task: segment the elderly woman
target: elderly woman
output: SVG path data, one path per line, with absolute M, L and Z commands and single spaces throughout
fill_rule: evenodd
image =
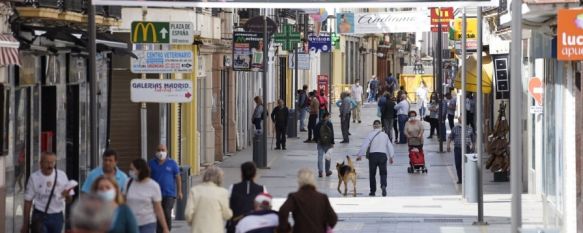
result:
M 424 127 L 422 123 L 417 117 L 417 113 L 414 111 L 410 111 L 409 114 L 409 120 L 406 122 L 403 133 L 407 137 L 407 141 L 409 146 L 409 151 L 413 148 L 417 148 L 421 150 L 423 147 L 423 139 Z
M 230 219 L 233 214 L 229 206 L 229 194 L 227 189 L 221 187 L 223 179 L 223 171 L 219 168 L 211 165 L 205 172 L 203 176 L 203 183 L 195 186 L 190 191 L 189 196 L 185 210 L 185 214 L 186 220 L 191 227 L 191 233 L 224 233 L 224 221 Z
M 298 233 L 324 233 L 336 225 L 338 218 L 329 201 L 327 195 L 321 193 L 316 190 L 315 179 L 315 175 L 313 171 L 307 168 L 299 169 L 298 175 L 299 191 L 291 194 L 280 208 L 279 213 L 279 221 L 278 232 L 289 232 Z M 288 220 L 289 212 L 293 213 L 294 224 L 293 229 Z

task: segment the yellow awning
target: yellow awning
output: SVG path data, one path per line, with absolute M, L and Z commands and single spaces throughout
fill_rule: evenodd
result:
M 473 92 L 477 92 L 477 54 L 475 53 L 466 59 L 466 91 Z M 482 59 L 483 63 L 482 66 L 482 91 L 487 94 L 492 92 L 492 82 L 493 66 L 491 58 L 489 55 L 484 53 Z M 455 82 L 454 84 L 457 89 L 461 89 L 461 70 L 459 70 L 456 75 Z

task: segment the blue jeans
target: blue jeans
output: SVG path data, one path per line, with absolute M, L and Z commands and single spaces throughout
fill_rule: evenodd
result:
M 139 233 L 154 233 L 156 232 L 157 224 L 156 222 L 152 223 L 151 223 L 139 226 Z
M 63 229 L 64 221 L 64 216 L 62 212 L 60 213 L 50 214 L 46 215 L 46 216 L 43 223 L 44 227 L 43 232 L 46 233 L 61 233 Z M 42 215 L 42 212 L 35 209 L 33 212 L 33 220 L 35 217 L 35 215 Z
M 305 120 L 307 112 L 307 109 L 303 108 L 302 107 L 299 111 L 300 115 L 299 113 L 300 129 L 305 130 Z
M 408 116 L 406 115 L 401 115 L 403 114 L 399 115 L 398 114 L 399 132 L 400 132 L 399 139 L 399 143 L 403 144 L 406 143 L 407 143 L 405 134 L 404 133 L 404 128 L 406 123 L 408 119 Z
M 324 146 L 319 144 L 317 145 L 318 155 L 318 163 L 317 161 L 318 168 L 318 172 L 321 173 L 323 172 L 324 168 L 322 161 L 324 158 L 324 154 L 332 147 L 330 146 Z M 331 160 L 326 160 L 325 163 L 325 170 L 326 172 L 330 171 L 330 166 Z
M 371 90 L 369 94 L 368 101 L 368 102 L 372 102 L 376 100 L 376 94 L 377 90 Z

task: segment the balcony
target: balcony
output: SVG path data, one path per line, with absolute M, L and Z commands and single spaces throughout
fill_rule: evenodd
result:
M 86 27 L 87 17 L 87 8 L 89 4 L 89 0 L 23 0 L 25 1 L 15 3 L 15 8 L 23 22 L 35 22 L 50 26 L 62 25 L 70 23 L 75 23 L 82 27 Z M 121 17 L 121 7 L 113 7 L 109 6 L 105 7 L 101 6 L 95 6 L 96 18 L 96 24 L 103 26 L 111 26 L 118 25 Z

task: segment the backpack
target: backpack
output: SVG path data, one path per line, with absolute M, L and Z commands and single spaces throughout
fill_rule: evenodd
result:
M 334 139 L 333 138 L 332 131 L 326 122 L 323 122 L 319 130 L 319 137 L 320 135 L 319 141 L 321 145 L 331 145 Z
M 304 108 L 309 108 L 311 105 L 311 98 L 308 96 L 306 96 L 304 103 Z

